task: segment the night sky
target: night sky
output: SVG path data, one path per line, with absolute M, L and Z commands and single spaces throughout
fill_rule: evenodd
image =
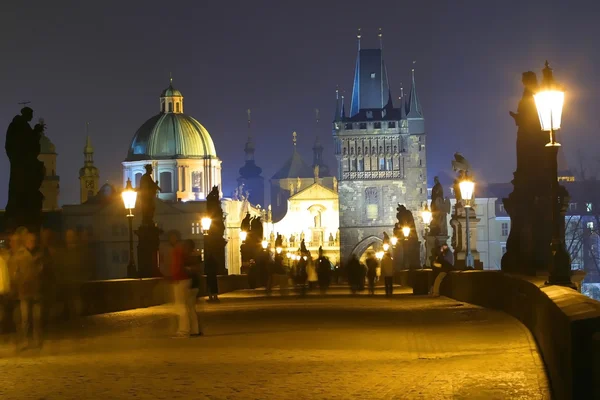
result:
M 243 148 L 247 136 L 246 109 L 251 108 L 257 160 L 267 181 L 292 153 L 292 131 L 298 131 L 299 148 L 307 162 L 312 162 L 311 148 L 316 135 L 320 135 L 330 167 L 334 167 L 331 132 L 336 84 L 346 91 L 349 104 L 356 52 L 356 28 L 363 28 L 362 47 L 377 47 L 377 28 L 383 28 L 385 57 L 393 96 L 398 97 L 401 82 L 408 88 L 412 60 L 416 60 L 417 87 L 426 119 L 429 181 L 437 174 L 449 173 L 453 152 L 460 151 L 473 164 L 479 182 L 509 182 L 515 167 L 515 126 L 507 111 L 516 109 L 522 90 L 520 73 L 531 69 L 539 73 L 548 58 L 557 78 L 568 89 L 561 136 L 571 168 L 578 167 L 580 149 L 591 167 L 598 152 L 600 68 L 598 2 L 468 1 L 225 1 L 221 2 L 148 0 L 112 2 L 17 1 L 3 2 L 0 17 L 1 83 L 0 116 L 2 144 L 8 124 L 21 107 L 16 103 L 29 99 L 37 117 L 46 119 L 47 133 L 57 147 L 62 205 L 79 202 L 78 170 L 82 166 L 86 124 L 88 120 L 101 180 L 121 185 L 121 165 L 133 134 L 144 121 L 159 112 L 159 94 L 168 84 L 171 71 L 175 85 L 184 95 L 185 112 L 199 120 L 211 134 L 223 164 L 224 193 L 229 196 L 244 160 Z M 0 158 L 0 209 L 6 204 L 9 166 L 4 152 Z M 321 124 L 315 125 L 315 107 L 321 110 Z

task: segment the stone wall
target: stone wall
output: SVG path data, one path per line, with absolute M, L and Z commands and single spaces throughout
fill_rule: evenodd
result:
M 404 180 L 365 180 L 361 181 L 339 181 L 338 189 L 340 204 L 340 246 L 342 262 L 346 262 L 356 246 L 364 240 L 374 237 L 381 239 L 384 231 L 391 236 L 396 222 L 397 204 L 404 204 L 413 214 L 420 235 L 422 229 L 417 211 L 420 210 L 427 193 L 426 188 L 417 187 L 407 188 Z M 368 203 L 377 205 L 377 211 L 374 218 L 368 208 Z
M 600 399 L 600 386 L 597 374 L 600 370 L 600 303 L 571 289 L 558 286 L 544 286 L 544 281 L 539 278 L 513 276 L 494 271 L 451 272 L 442 282 L 440 290 L 441 294 L 458 300 L 506 312 L 520 320 L 531 332 L 535 338 L 544 361 L 551 384 L 555 399 Z

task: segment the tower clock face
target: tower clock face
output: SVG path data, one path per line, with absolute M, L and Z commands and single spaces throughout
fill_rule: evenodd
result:
M 93 189 L 94 187 L 94 182 L 90 180 L 87 180 L 85 184 L 87 189 Z

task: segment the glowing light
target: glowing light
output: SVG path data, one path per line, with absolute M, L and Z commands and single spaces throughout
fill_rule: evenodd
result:
M 239 235 L 242 242 L 244 242 L 246 240 L 247 236 L 247 232 L 245 231 L 240 231 L 240 234 Z
M 126 186 L 122 193 L 121 193 L 123 201 L 125 207 L 129 212 L 128 216 L 133 216 L 132 211 L 135 207 L 137 197 L 137 193 L 132 187 L 130 178 L 129 180 L 128 178 Z
M 408 238 L 410 234 L 411 228 L 407 226 L 406 226 L 402 228 L 402 232 L 405 238 Z
M 465 179 L 459 183 L 459 186 L 461 194 L 462 199 L 466 201 L 465 202 L 464 206 L 467 207 L 471 207 L 471 201 L 473 196 L 475 183 L 471 180 Z
M 210 217 L 203 217 L 201 220 L 201 228 L 204 234 L 207 234 L 210 228 L 212 221 Z
M 268 242 L 265 240 L 264 240 L 261 242 L 262 248 L 266 250 L 268 246 Z
M 277 247 L 276 250 L 277 254 L 281 254 L 282 250 L 282 249 L 281 247 Z
M 426 206 L 424 210 L 421 211 L 421 214 L 424 224 L 428 225 L 431 223 L 432 219 L 432 214 L 428 207 Z
M 398 238 L 394 236 L 390 239 L 391 241 L 392 246 L 395 246 L 397 244 L 398 240 Z
M 554 89 L 552 90 L 546 89 L 539 92 L 534 95 L 535 102 L 542 130 L 545 131 L 558 130 L 561 126 L 562 111 L 564 103 L 564 92 L 559 90 Z
M 384 243 L 383 245 L 383 249 L 386 253 L 388 251 L 390 246 L 389 245 L 388 243 Z
M 380 251 L 376 253 L 376 257 L 379 261 L 380 260 L 383 258 L 384 252 L 382 251 Z

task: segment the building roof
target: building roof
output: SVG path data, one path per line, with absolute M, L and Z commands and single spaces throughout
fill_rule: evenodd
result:
M 43 133 L 42 134 L 40 138 L 40 154 L 55 154 L 55 146 L 47 136 Z
M 279 171 L 274 174 L 272 178 L 273 179 L 300 178 L 314 178 L 314 172 L 312 168 L 305 162 L 297 151 L 295 147 L 292 155 L 286 162 Z
M 126 161 L 132 161 L 154 159 L 197 158 L 212 158 L 217 156 L 214 144 L 207 130 L 196 119 L 181 113 L 160 113 L 147 120 L 136 132 L 130 145 Z
M 360 49 L 357 56 L 354 81 L 350 113 L 351 117 L 355 115 L 362 109 L 383 109 L 389 98 L 389 87 L 387 73 L 381 49 Z
M 183 97 L 181 92 L 173 87 L 171 82 L 171 85 L 170 83 L 169 87 L 162 91 L 160 98 L 161 97 Z

